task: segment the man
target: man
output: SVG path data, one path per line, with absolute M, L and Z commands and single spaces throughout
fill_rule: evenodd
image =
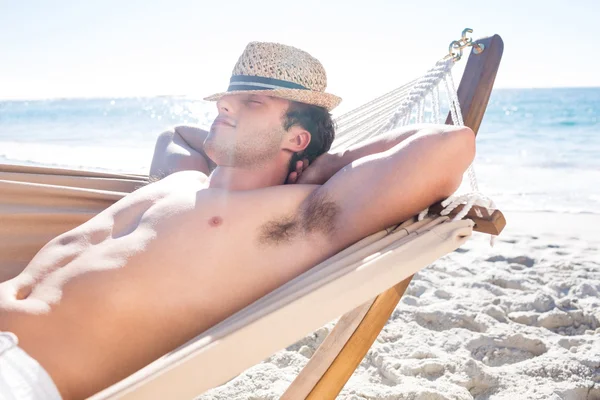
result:
M 0 357 L 0 391 L 14 396 L 21 389 L 45 398 L 81 399 L 117 382 L 361 238 L 410 217 L 431 204 L 452 194 L 459 186 L 463 174 L 474 157 L 474 133 L 468 129 L 445 126 L 423 126 L 407 128 L 339 154 L 326 154 L 333 139 L 333 126 L 329 113 L 341 100 L 325 92 L 326 78 L 322 64 L 305 52 L 279 43 L 250 43 L 236 64 L 228 91 L 208 98 L 217 101 L 218 113 L 209 133 L 185 126 L 159 136 L 151 169 L 156 181 L 136 190 L 82 225 L 54 239 L 40 250 L 20 275 L 0 285 Z

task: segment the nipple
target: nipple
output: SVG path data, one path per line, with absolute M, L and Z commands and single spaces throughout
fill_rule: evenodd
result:
M 213 216 L 209 221 L 209 225 L 213 227 L 216 227 L 221 225 L 223 221 L 221 217 L 217 216 Z

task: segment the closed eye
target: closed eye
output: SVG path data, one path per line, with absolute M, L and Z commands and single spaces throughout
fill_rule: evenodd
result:
M 249 96 L 247 97 L 246 98 L 246 103 L 255 104 L 263 104 L 263 102 L 256 96 Z

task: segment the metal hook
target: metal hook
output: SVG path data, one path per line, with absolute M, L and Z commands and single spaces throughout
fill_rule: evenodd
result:
M 467 37 L 467 34 L 471 34 L 473 31 L 473 29 L 469 28 L 465 28 L 462 32 L 461 34 L 462 42 L 467 45 L 472 43 L 472 39 L 471 37 Z
M 461 34 L 461 39 L 452 41 L 449 46 L 449 54 L 444 58 L 452 58 L 455 62 L 460 60 L 463 54 L 463 49 L 472 45 L 474 54 L 479 54 L 483 52 L 485 48 L 482 43 L 474 43 L 472 37 L 466 36 L 474 31 L 470 28 L 465 28 Z

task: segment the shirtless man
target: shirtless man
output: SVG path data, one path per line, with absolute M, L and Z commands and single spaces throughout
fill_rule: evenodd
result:
M 475 153 L 474 134 L 470 129 L 445 126 L 412 126 L 337 154 L 327 153 L 334 134 L 329 112 L 341 99 L 325 92 L 325 73 L 320 63 L 302 50 L 277 44 L 250 42 L 236 65 L 228 91 L 208 98 L 217 101 L 218 115 L 209 132 L 185 126 L 159 136 L 151 169 L 158 180 L 133 192 L 82 225 L 53 239 L 38 252 L 20 275 L 0 285 L 0 394 L 22 398 L 83 399 L 122 379 L 361 238 L 414 215 L 431 204 L 454 193 Z M 297 161 L 306 157 L 310 164 Z M 30 397 L 19 397 L 26 391 Z

